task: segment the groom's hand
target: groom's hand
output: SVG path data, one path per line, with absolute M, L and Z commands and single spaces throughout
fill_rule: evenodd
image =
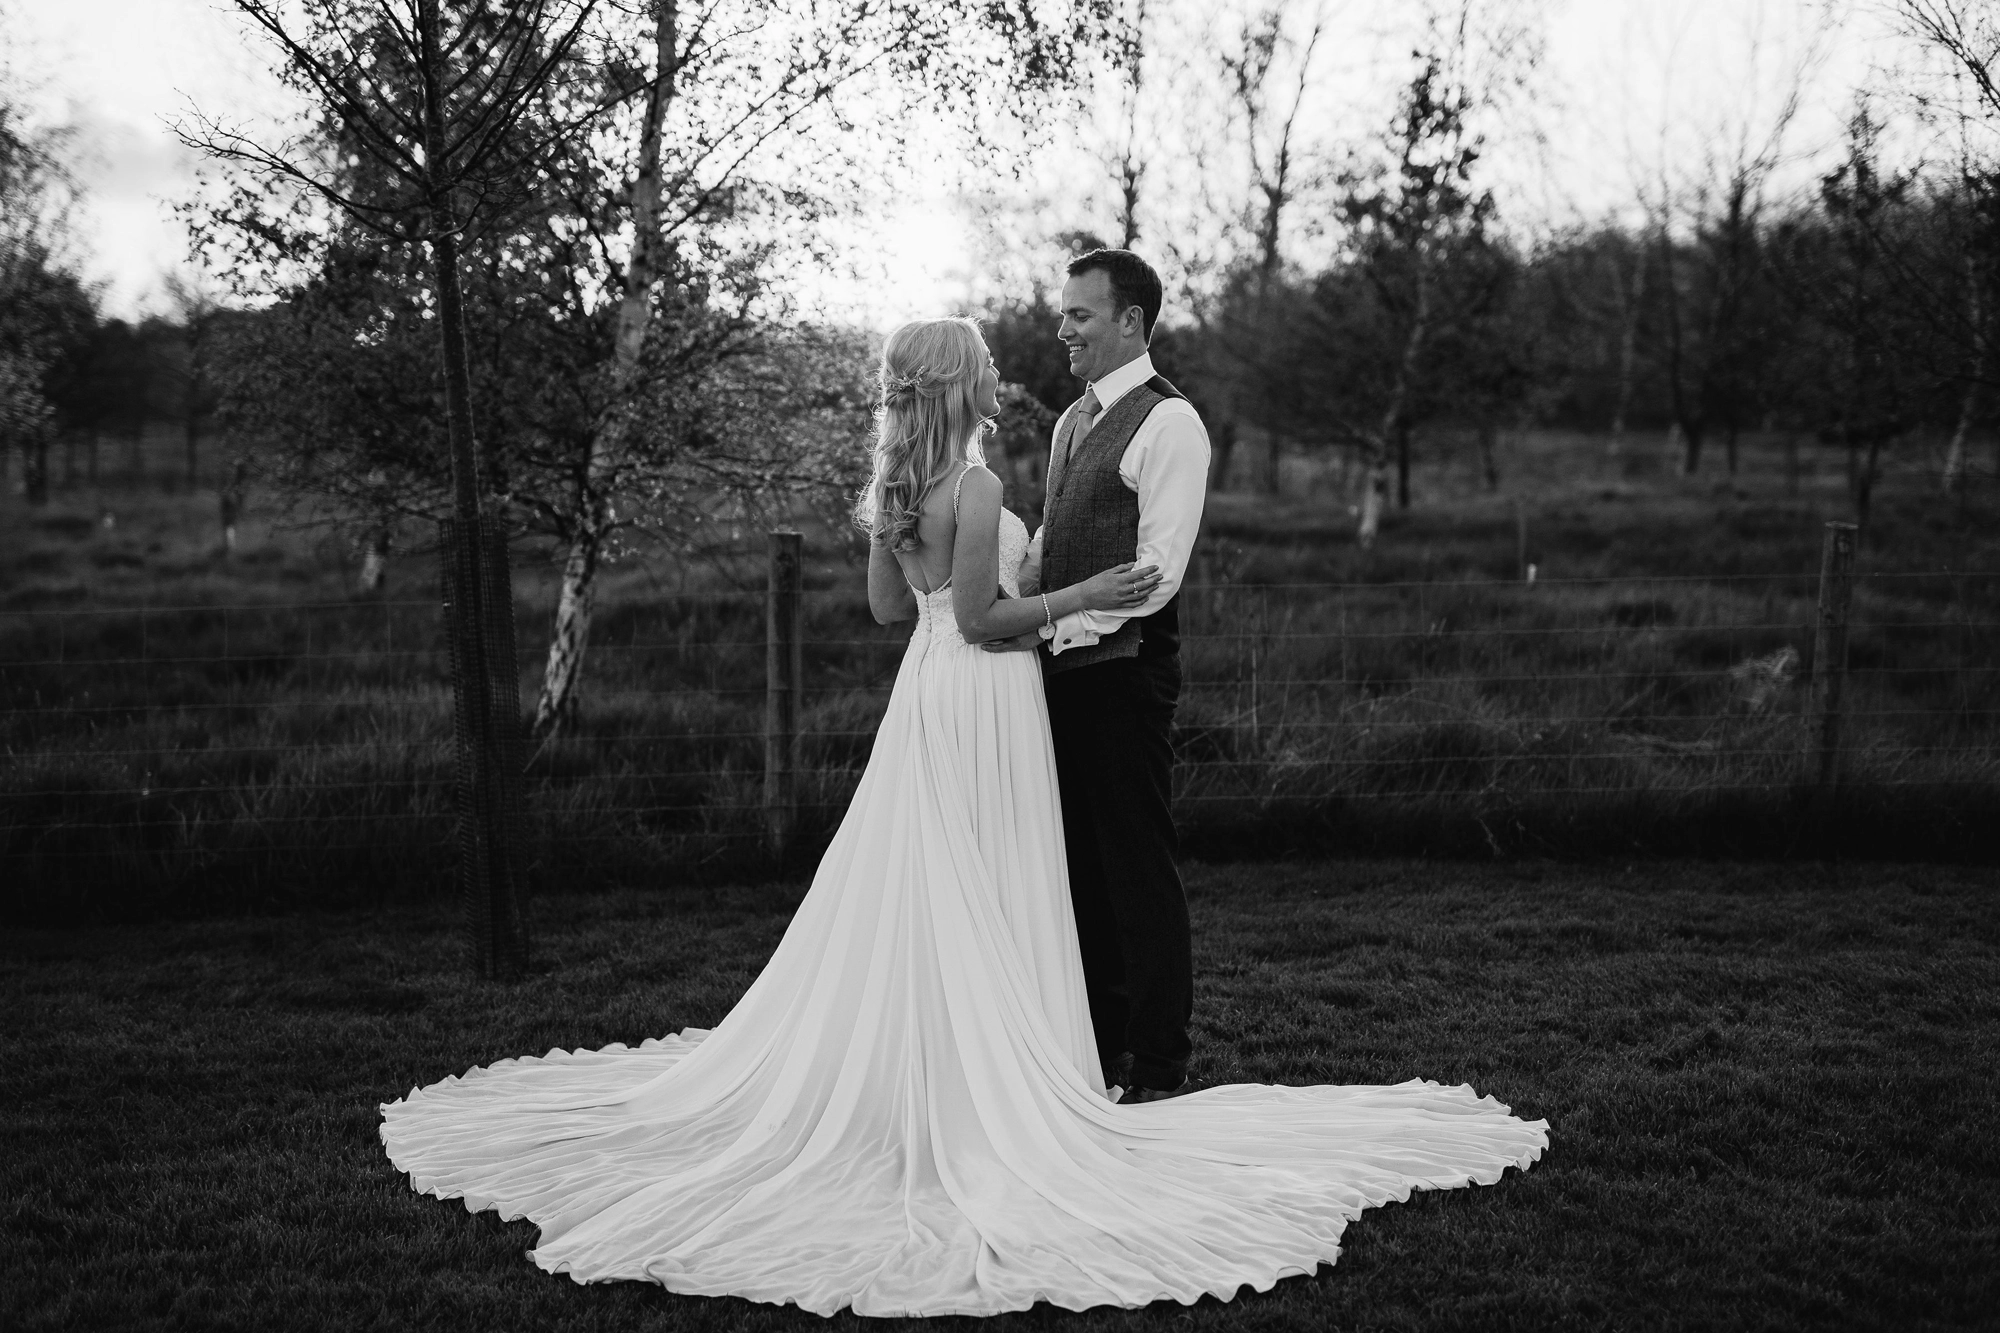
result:
M 1034 650 L 1042 641 L 1038 632 L 1032 630 L 1010 638 L 987 641 L 979 645 L 982 650 L 995 653 Z

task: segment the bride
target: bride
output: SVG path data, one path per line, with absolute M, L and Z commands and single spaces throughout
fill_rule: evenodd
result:
M 1365 1209 L 1421 1189 L 1492 1183 L 1541 1156 L 1547 1122 L 1524 1122 L 1465 1086 L 1221 1086 L 1143 1105 L 1116 1105 L 1099 1069 L 1068 892 L 1055 771 L 1037 653 L 981 651 L 979 643 L 1029 633 L 1073 610 L 1137 605 L 1158 576 L 1127 564 L 1070 587 L 1022 597 L 1018 573 L 1029 539 L 980 460 L 978 440 L 997 410 L 997 373 L 972 320 L 906 324 L 885 344 L 875 476 L 858 509 L 871 534 L 869 597 L 877 618 L 917 620 L 866 770 L 806 896 L 767 967 L 716 1028 L 478 1067 L 383 1105 L 382 1143 L 416 1190 L 540 1225 L 534 1263 L 579 1282 L 650 1279 L 672 1290 L 887 1316 L 1001 1313 L 1046 1301 L 1068 1309 L 1232 1296 L 1335 1261 L 1343 1228 Z

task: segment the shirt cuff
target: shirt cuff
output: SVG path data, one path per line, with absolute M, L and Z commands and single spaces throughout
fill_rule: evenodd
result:
M 1087 611 L 1078 611 L 1058 619 L 1055 623 L 1055 634 L 1049 645 L 1050 655 L 1057 655 L 1069 648 L 1090 646 L 1096 644 L 1101 637 L 1098 631 L 1087 623 Z

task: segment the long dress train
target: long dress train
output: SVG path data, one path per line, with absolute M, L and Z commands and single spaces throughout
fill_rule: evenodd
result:
M 1425 1189 L 1489 1183 L 1541 1156 L 1547 1122 L 1526 1122 L 1465 1086 L 1223 1086 L 1133 1107 L 1112 1104 L 1097 1065 L 1068 895 L 1053 756 L 1036 656 L 984 653 L 956 633 L 949 588 L 919 597 L 919 616 L 863 779 L 795 917 L 764 971 L 720 1024 L 643 1042 L 498 1061 L 382 1104 L 381 1141 L 416 1190 L 540 1224 L 534 1263 L 580 1282 L 647 1279 L 674 1290 L 876 1315 L 991 1314 L 1047 1301 L 1070 1309 L 1231 1296 L 1334 1261 L 1344 1226 L 1364 1209 Z M 1018 520 L 1003 512 L 1000 569 L 1015 570 L 1028 540 Z

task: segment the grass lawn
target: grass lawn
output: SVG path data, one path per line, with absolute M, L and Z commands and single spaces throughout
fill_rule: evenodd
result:
M 1074 1315 L 1044 1307 L 979 1328 L 1990 1328 L 2000 1316 L 2000 903 L 1992 871 L 1950 867 L 1349 863 L 1191 867 L 1197 950 L 1196 1082 L 1465 1082 L 1552 1126 L 1544 1160 L 1490 1188 L 1425 1194 L 1367 1214 L 1349 1229 L 1339 1265 L 1231 1301 Z M 0 1328 L 581 1330 L 819 1328 L 823 1321 L 794 1309 L 677 1296 L 646 1284 L 575 1285 L 526 1261 L 536 1229 L 412 1194 L 379 1148 L 377 1103 L 471 1066 L 515 1055 L 626 1042 L 720 1019 L 775 946 L 799 885 L 578 893 L 536 902 L 538 973 L 511 988 L 469 980 L 448 905 L 8 934 L 0 943 L 5 1154 L 0 1156 Z

